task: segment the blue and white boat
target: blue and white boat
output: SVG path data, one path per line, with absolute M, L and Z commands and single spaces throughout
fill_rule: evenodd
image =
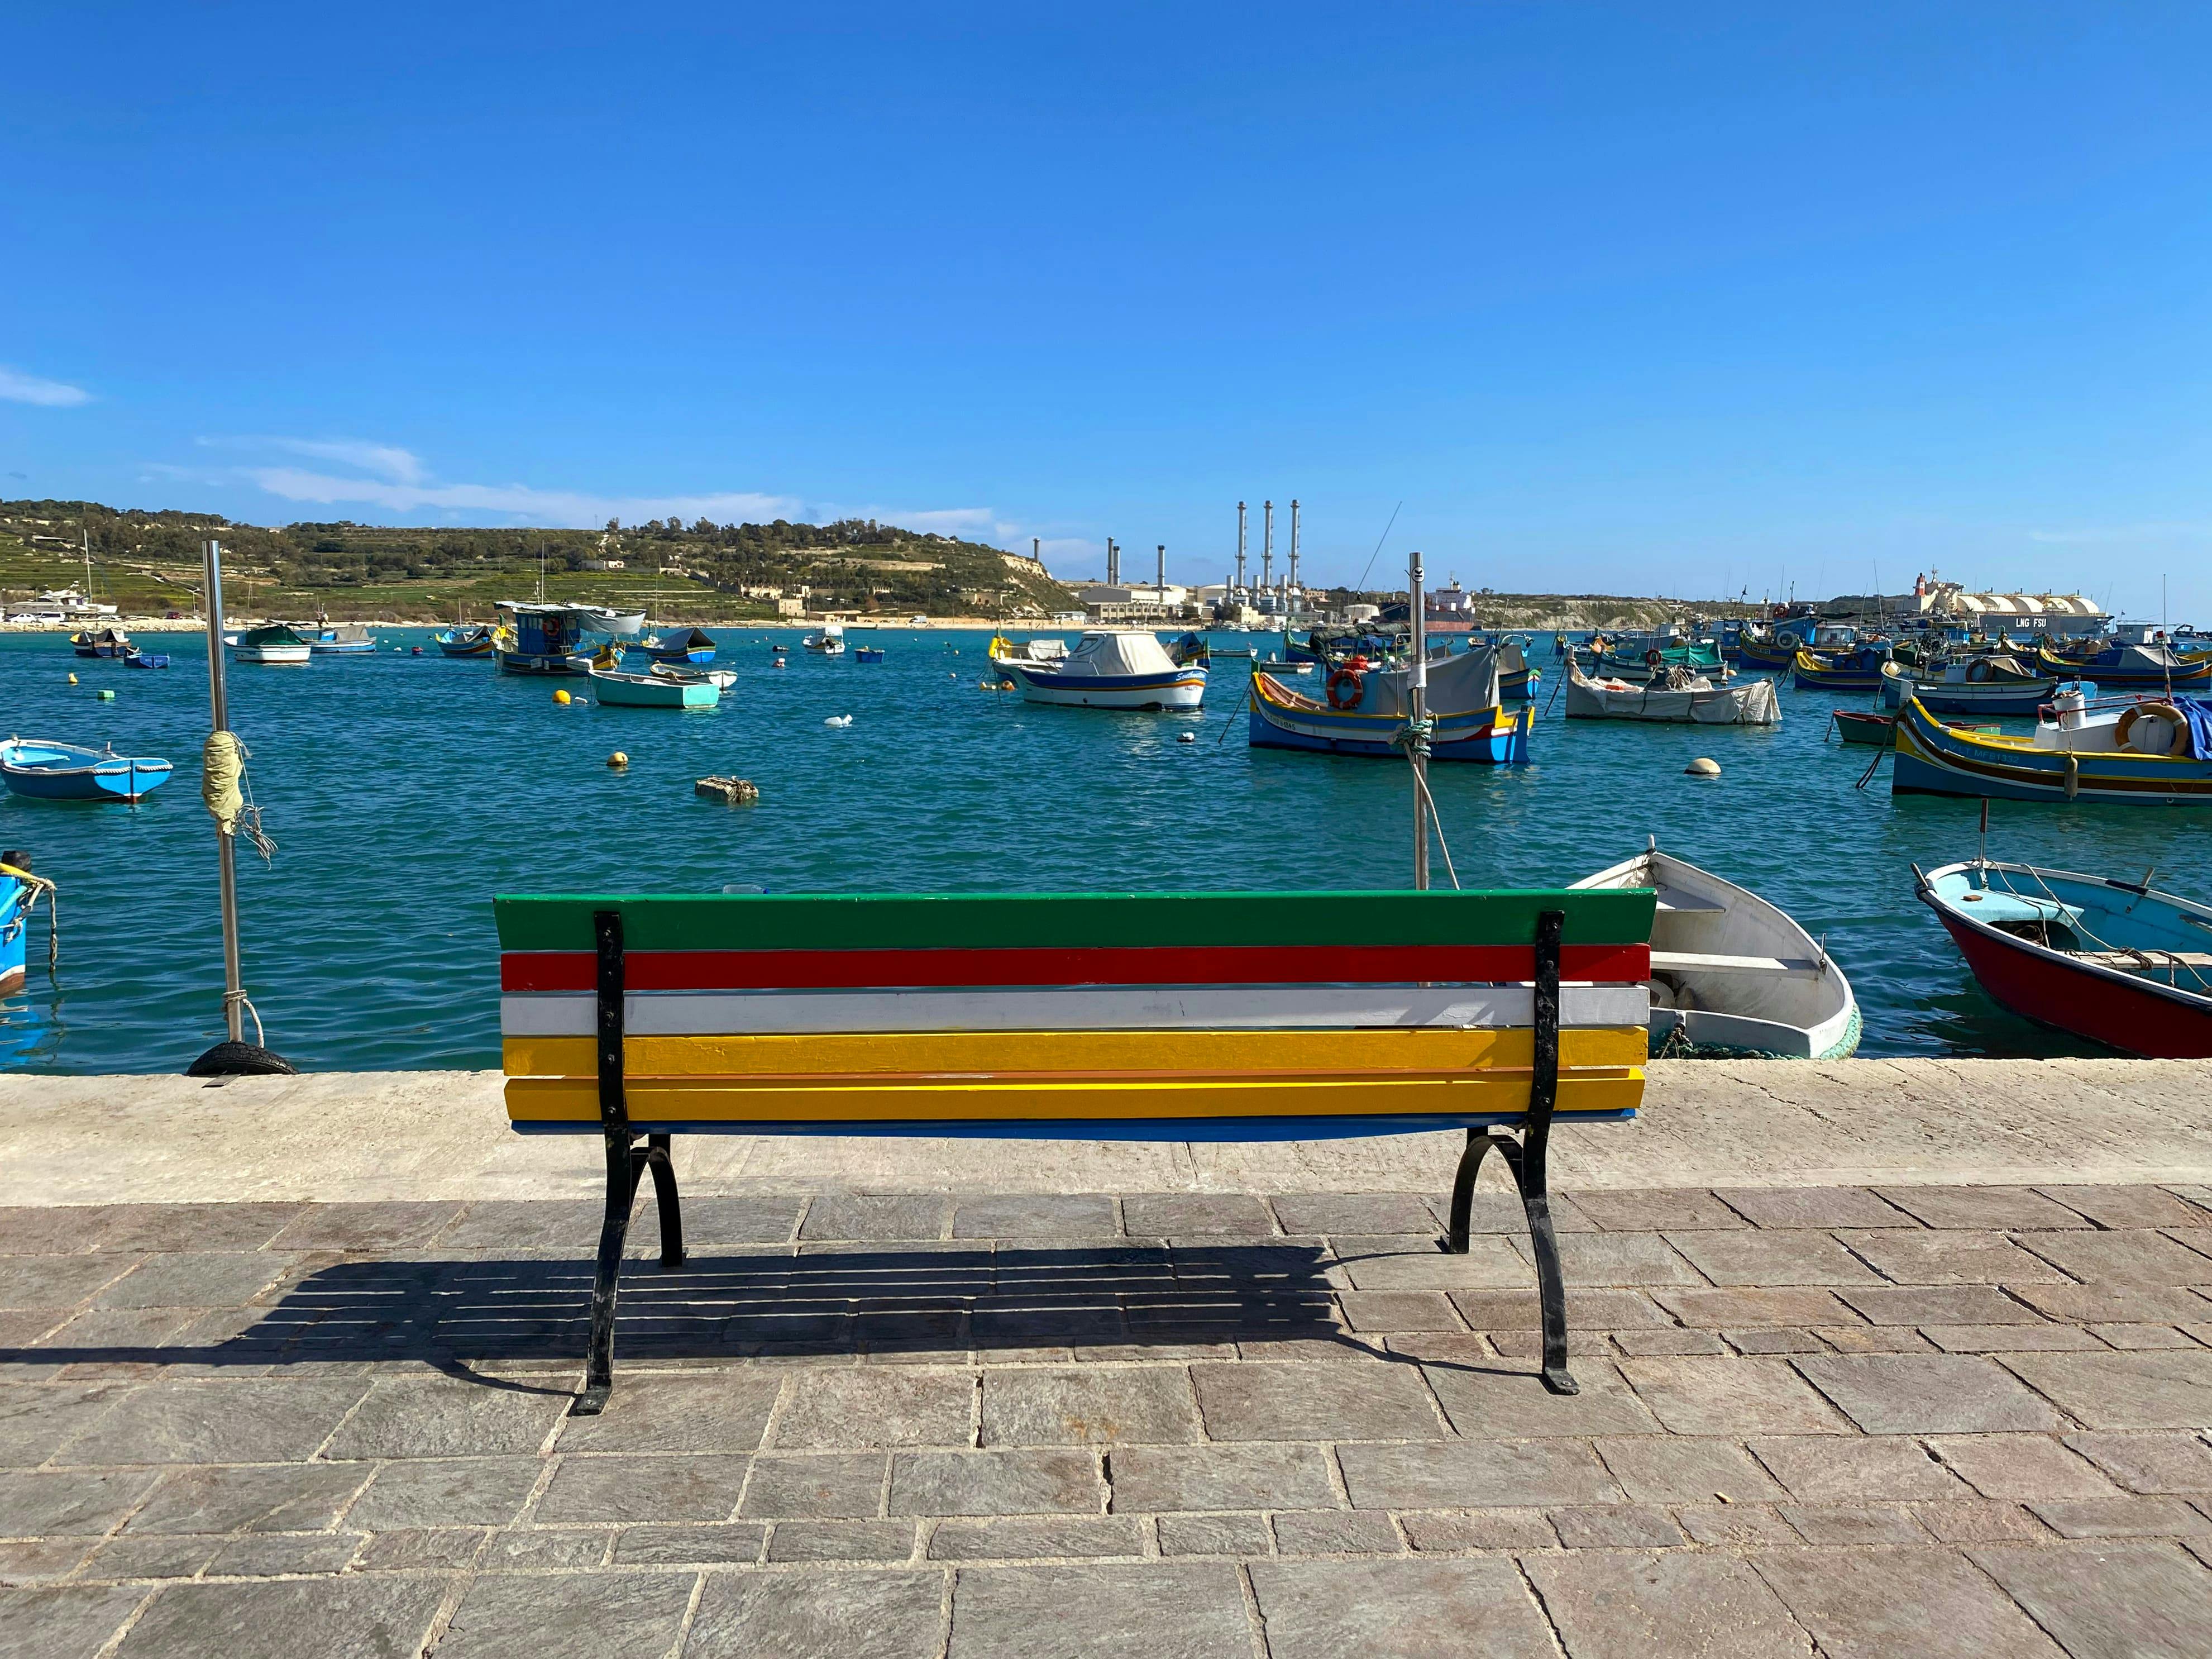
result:
M 118 756 L 111 745 L 102 750 L 49 741 L 12 738 L 0 744 L 0 778 L 9 793 L 29 799 L 137 801 L 169 780 L 173 768 L 169 760 L 153 757 Z
M 593 665 L 586 635 L 587 621 L 574 607 L 544 603 L 499 602 L 497 607 L 508 619 L 497 637 L 496 653 L 500 672 L 521 675 L 585 676 Z
M 136 651 L 124 659 L 127 667 L 142 670 L 167 669 L 170 665 L 170 657 L 166 653 L 150 653 L 142 650 Z
M 1402 758 L 1409 704 L 1410 670 L 1355 666 L 1348 661 L 1334 668 L 1326 683 L 1326 702 L 1297 693 L 1264 672 L 1255 672 L 1249 702 L 1248 743 L 1252 747 L 1292 749 L 1379 758 Z M 1504 764 L 1526 762 L 1535 711 L 1528 705 L 1510 714 L 1501 707 L 1498 654 L 1490 648 L 1478 648 L 1458 656 L 1432 659 L 1427 666 L 1427 711 L 1432 722 L 1431 759 Z
M 434 634 L 433 641 L 445 657 L 489 659 L 495 655 L 494 629 L 481 624 L 465 628 L 458 623 L 453 628 Z
M 642 650 L 655 661 L 659 663 L 702 665 L 713 661 L 718 652 L 718 643 L 702 630 L 694 627 L 680 638 L 672 641 L 648 638 L 640 641 L 635 648 Z
M 356 623 L 295 623 L 289 625 L 308 643 L 312 656 L 369 654 L 375 651 L 378 641 L 368 634 L 366 624 Z
M 1066 706 L 1128 710 L 1188 710 L 1200 706 L 1208 673 L 1200 665 L 1177 665 L 1153 634 L 1142 630 L 1100 629 L 1085 632 L 1061 664 L 1050 667 L 1035 666 L 1010 657 L 998 665 L 1018 680 L 1026 702 Z
M 31 873 L 27 854 L 12 850 L 0 855 L 0 997 L 19 991 L 25 982 L 30 914 L 41 890 L 51 892 L 52 885 Z

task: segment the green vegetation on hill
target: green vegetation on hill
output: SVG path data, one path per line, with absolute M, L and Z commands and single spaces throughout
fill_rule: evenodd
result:
M 805 597 L 809 611 L 1040 617 L 1075 608 L 1073 594 L 1035 562 L 988 545 L 858 520 L 824 526 L 662 521 L 602 531 L 379 526 L 342 521 L 268 528 L 234 523 L 218 515 L 122 509 L 83 501 L 0 501 L 0 595 L 15 605 L 40 590 L 83 580 L 81 542 L 89 539 L 96 597 L 137 615 L 194 608 L 200 580 L 200 543 L 212 536 L 223 543 L 228 599 L 259 614 L 449 618 L 460 608 L 482 617 L 496 599 L 534 597 L 543 567 L 547 597 L 651 605 L 655 614 L 677 620 L 773 617 L 778 596 Z

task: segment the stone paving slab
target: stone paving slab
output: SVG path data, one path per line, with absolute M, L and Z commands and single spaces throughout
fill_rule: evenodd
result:
M 0 1655 L 208 1655 L 345 1654 L 1100 1656 L 1568 1655 L 2203 1654 L 2212 1619 L 2212 1187 L 2101 1182 L 1989 1188 L 1629 1188 L 1571 1194 L 1575 1397 L 1552 1396 L 1534 1375 L 1534 1304 L 1510 1210 L 1495 1206 L 1472 1265 L 1438 1252 L 1433 1192 L 789 1193 L 706 1200 L 693 1261 L 665 1273 L 642 1249 L 625 1279 L 616 1394 L 603 1416 L 574 1419 L 594 1214 L 565 1200 L 0 1209 Z

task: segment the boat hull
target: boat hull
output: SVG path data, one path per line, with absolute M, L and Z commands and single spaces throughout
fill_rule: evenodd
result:
M 0 779 L 9 793 L 31 799 L 138 801 L 170 780 L 173 767 L 167 759 L 114 756 L 68 745 L 12 743 L 0 745 Z
M 601 704 L 608 706 L 672 708 L 712 708 L 718 705 L 722 692 L 719 686 L 703 678 L 696 680 L 613 675 L 593 672 L 590 678 L 594 696 Z
M 0 875 L 0 996 L 10 995 L 22 988 L 26 980 L 27 949 L 29 910 L 33 890 L 12 876 Z
M 585 676 L 590 672 L 591 660 L 588 656 L 538 653 L 502 650 L 496 653 L 500 672 L 511 674 L 537 676 Z
M 1003 665 L 1019 682 L 1025 702 L 1047 705 L 1147 712 L 1197 709 L 1201 704 L 1206 681 L 1206 669 L 1195 665 L 1159 673 L 1115 678 L 1093 678 L 1054 673 L 1010 662 Z
M 2062 801 L 2077 799 L 2148 805 L 2212 805 L 2212 762 L 2101 751 L 2072 753 L 2036 747 L 2021 740 L 1948 727 L 1916 700 L 1909 702 L 1898 718 L 1892 775 L 1893 794 L 1922 793 L 2022 800 Z
M 2091 964 L 1966 918 L 1939 895 L 1934 884 L 1965 866 L 1952 866 L 1923 878 L 1917 895 L 1938 916 L 1979 985 L 2001 1007 L 2036 1023 L 2145 1058 L 2212 1059 L 2212 998 L 2181 992 Z
M 1844 743 L 1870 746 L 1888 747 L 1892 744 L 1896 721 L 1893 716 L 1839 709 L 1832 711 L 1832 723 Z
M 295 645 L 236 645 L 230 647 L 231 660 L 237 663 L 276 665 L 296 665 L 308 663 L 312 655 L 312 649 L 307 644 Z
M 1248 744 L 1253 747 L 1284 749 L 1371 758 L 1402 758 L 1404 751 L 1392 738 L 1405 727 L 1404 719 L 1395 715 L 1368 715 L 1286 708 L 1255 690 L 1249 714 Z M 1527 706 L 1510 714 L 1501 708 L 1436 716 L 1430 751 L 1431 760 L 1489 764 L 1526 763 L 1535 710 Z

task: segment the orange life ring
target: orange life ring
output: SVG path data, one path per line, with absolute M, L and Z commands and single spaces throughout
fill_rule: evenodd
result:
M 1329 677 L 1326 687 L 1328 700 L 1332 708 L 1342 711 L 1355 708 L 1360 701 L 1363 690 L 1363 678 L 1359 672 L 1348 666 L 1339 669 Z
M 2182 711 L 2172 704 L 2161 702 L 2136 703 L 2122 713 L 2114 729 L 2115 747 L 2133 752 L 2149 752 L 2168 757 L 2185 757 L 2189 745 L 2188 726 Z M 2175 731 L 2172 745 L 2162 751 L 2136 751 L 2131 739 L 2134 729 L 2143 717 L 2154 715 L 2170 723 Z

